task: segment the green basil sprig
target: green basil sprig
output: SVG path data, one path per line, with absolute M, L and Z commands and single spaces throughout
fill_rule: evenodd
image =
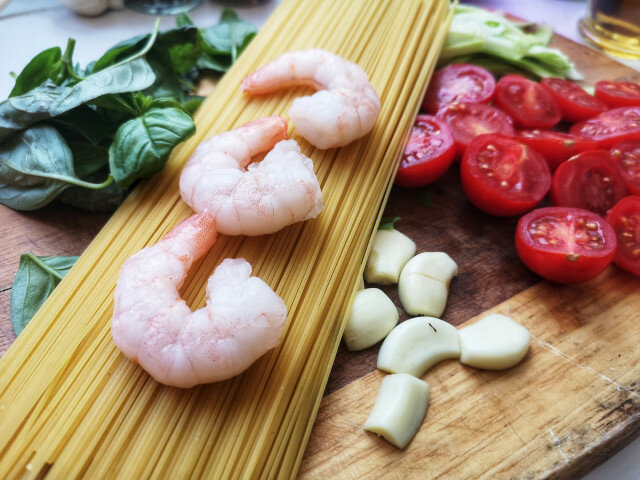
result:
M 11 317 L 14 333 L 18 336 L 33 317 L 37 311 L 77 260 L 77 256 L 39 257 L 30 252 L 21 256 L 19 267 L 12 286 L 11 297 Z

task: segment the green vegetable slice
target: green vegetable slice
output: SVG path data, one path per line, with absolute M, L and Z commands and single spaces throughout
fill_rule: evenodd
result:
M 11 317 L 14 333 L 18 336 L 23 330 L 55 288 L 77 260 L 78 256 L 39 257 L 30 252 L 21 256 L 19 266 L 12 286 L 11 297 Z

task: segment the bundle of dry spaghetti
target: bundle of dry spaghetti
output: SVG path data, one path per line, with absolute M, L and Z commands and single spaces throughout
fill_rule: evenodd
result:
M 0 362 L 0 477 L 103 478 L 257 478 L 292 477 L 296 473 L 324 389 L 370 240 L 387 197 L 401 152 L 445 36 L 450 17 L 449 0 L 351 0 L 313 1 L 285 0 L 202 107 L 196 117 L 197 135 L 175 151 L 165 170 L 136 189 L 122 205 Z M 371 134 L 345 148 L 319 151 L 294 134 L 305 154 L 313 159 L 326 207 L 317 219 L 293 225 L 275 234 L 259 237 L 220 237 L 211 252 L 191 272 L 182 293 L 192 308 L 203 306 L 206 280 L 224 257 L 245 257 L 258 275 L 282 297 L 290 313 L 283 342 L 240 375 L 228 381 L 183 390 L 160 385 L 116 349 L 110 333 L 114 286 L 123 260 L 155 241 L 191 212 L 179 197 L 178 175 L 199 141 L 260 117 L 285 113 L 295 97 L 310 92 L 306 89 L 286 90 L 263 98 L 242 96 L 239 82 L 248 73 L 286 51 L 312 47 L 324 48 L 358 64 L 367 72 L 380 97 L 383 109 Z

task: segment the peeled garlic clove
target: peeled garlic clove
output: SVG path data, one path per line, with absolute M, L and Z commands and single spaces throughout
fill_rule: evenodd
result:
M 429 388 L 427 383 L 410 375 L 405 374 L 387 375 L 382 381 L 380 389 L 373 408 L 364 425 L 365 430 L 381 435 L 392 444 L 401 449 L 407 446 L 418 430 L 426 415 L 429 398 Z
M 444 311 L 447 300 L 450 281 L 457 273 L 457 264 L 444 252 L 424 252 L 410 259 L 404 267 L 400 275 L 398 288 L 399 298 L 406 312 L 412 315 L 424 315 L 440 317 Z
M 458 332 L 455 327 L 439 319 L 430 317 L 416 317 L 408 320 L 400 324 L 392 330 L 383 343 L 378 354 L 377 369 L 394 373 L 405 373 L 420 377 L 432 366 L 445 359 L 460 357 L 460 346 L 458 336 Z
M 377 288 L 370 288 L 358 291 L 351 311 L 343 336 L 348 349 L 353 351 L 368 348 L 383 339 L 398 323 L 399 315 L 396 307 L 386 294 Z
M 530 334 L 524 327 L 508 317 L 498 314 L 491 314 L 471 325 L 459 330 L 460 347 L 461 349 L 460 362 L 473 367 L 490 370 L 497 370 L 509 368 L 519 363 L 528 351 L 530 343 Z
M 385 285 L 398 283 L 399 276 L 403 268 L 409 259 L 415 255 L 416 247 L 415 243 L 408 237 L 395 229 L 384 229 L 377 232 L 373 243 L 371 252 L 368 258 L 364 273 L 365 280 L 369 283 Z

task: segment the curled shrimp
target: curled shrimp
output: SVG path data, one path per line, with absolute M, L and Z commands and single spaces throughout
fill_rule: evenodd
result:
M 298 85 L 308 85 L 320 90 L 312 95 L 295 99 L 288 113 L 297 131 L 312 144 L 321 149 L 325 149 L 344 146 L 365 135 L 372 129 L 380 110 L 380 100 L 364 71 L 358 66 L 336 55 L 320 49 L 311 49 L 286 53 L 247 76 L 242 82 L 243 91 L 253 95 L 266 94 L 283 87 Z
M 261 279 L 251 276 L 251 266 L 243 259 L 225 259 L 215 270 L 206 287 L 206 305 L 193 312 L 180 296 L 179 290 L 192 263 L 206 253 L 216 241 L 215 220 L 207 211 L 189 218 L 176 226 L 155 245 L 143 249 L 124 263 L 115 289 L 114 310 L 111 327 L 115 344 L 129 358 L 138 363 L 160 383 L 185 388 L 198 384 L 219 381 L 232 377 L 246 369 L 261 355 L 278 345 L 286 320 L 286 306 L 278 295 Z
M 197 212 L 208 209 L 216 218 L 218 232 L 230 235 L 260 235 L 275 232 L 290 224 L 316 217 L 322 209 L 321 189 L 314 172 L 312 161 L 301 153 L 295 140 L 284 140 L 287 135 L 287 121 L 279 115 L 256 120 L 230 131 L 213 136 L 198 146 L 183 170 L 180 180 L 180 190 L 183 200 Z M 272 149 L 260 163 L 250 163 L 252 156 Z

